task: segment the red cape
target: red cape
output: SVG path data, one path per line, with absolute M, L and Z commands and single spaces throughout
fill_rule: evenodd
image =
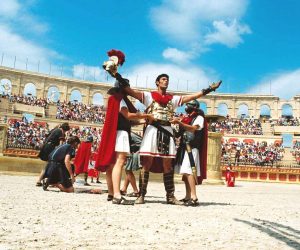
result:
M 79 147 L 74 160 L 75 170 L 76 175 L 78 175 L 82 173 L 87 173 L 88 171 L 89 159 L 90 161 L 92 143 L 90 142 L 82 142 Z
M 105 121 L 102 132 L 102 134 L 99 148 L 97 153 L 95 165 L 95 169 L 102 172 L 106 172 L 107 167 L 112 164 L 114 164 L 116 160 L 116 156 L 115 147 L 117 133 L 118 117 L 120 106 L 120 102 L 123 98 L 128 107 L 129 112 L 136 112 L 136 110 L 132 104 L 128 99 L 128 98 L 121 93 L 117 93 L 109 97 L 108 102 Z

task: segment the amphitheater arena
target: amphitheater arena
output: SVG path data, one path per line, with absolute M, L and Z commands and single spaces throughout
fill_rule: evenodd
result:
M 206 112 L 210 127 L 209 138 L 208 160 L 211 173 L 208 178 L 221 181 L 225 174 L 225 169 L 229 164 L 234 171 L 237 180 L 272 182 L 300 183 L 300 125 L 298 120 L 300 116 L 300 96 L 296 95 L 291 100 L 284 100 L 272 95 L 229 94 L 213 93 L 198 100 L 202 109 Z M 46 133 L 57 125 L 67 121 L 72 128 L 70 134 L 77 134 L 83 139 L 89 134 L 93 135 L 95 140 L 94 149 L 95 151 L 101 138 L 101 130 L 105 117 L 105 106 L 108 97 L 106 93 L 111 86 L 107 83 L 83 81 L 25 71 L 0 66 L 0 171 L 8 171 L 38 173 L 45 164 L 37 158 L 37 154 Z M 141 127 L 134 127 L 134 131 L 141 134 Z M 176 91 L 172 94 L 184 95 L 189 93 Z

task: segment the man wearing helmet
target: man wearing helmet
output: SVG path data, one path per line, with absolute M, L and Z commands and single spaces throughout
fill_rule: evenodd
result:
M 183 175 L 182 180 L 184 181 L 186 189 L 186 195 L 182 200 L 186 206 L 195 206 L 199 205 L 196 193 L 196 184 L 201 184 L 203 179 L 206 179 L 206 169 L 207 147 L 207 124 L 205 119 L 204 112 L 199 108 L 199 104 L 196 100 L 192 100 L 186 104 L 186 116 L 183 117 L 183 119 L 175 118 L 170 122 L 174 124 L 178 124 L 180 128 L 179 132 L 180 138 L 180 144 L 177 153 L 176 161 L 175 166 L 175 172 Z M 191 170 L 195 167 L 195 173 Z

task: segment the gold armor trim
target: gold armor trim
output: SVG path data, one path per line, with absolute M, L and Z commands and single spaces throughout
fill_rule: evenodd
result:
M 153 114 L 155 120 L 160 121 L 163 123 L 168 122 L 172 119 L 174 111 L 174 109 L 171 101 L 168 102 L 167 105 L 162 105 L 154 101 L 153 101 L 151 105 L 149 107 L 147 111 L 148 114 Z

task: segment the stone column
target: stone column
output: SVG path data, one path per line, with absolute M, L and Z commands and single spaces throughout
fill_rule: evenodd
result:
M 3 155 L 3 150 L 6 149 L 7 137 L 7 128 L 8 128 L 7 124 L 0 123 L 0 155 Z
M 207 178 L 204 183 L 213 184 L 219 184 L 223 185 L 224 181 L 221 179 L 222 175 L 221 170 L 221 143 L 222 135 L 221 133 L 209 132 L 208 135 L 208 141 L 207 170 Z

